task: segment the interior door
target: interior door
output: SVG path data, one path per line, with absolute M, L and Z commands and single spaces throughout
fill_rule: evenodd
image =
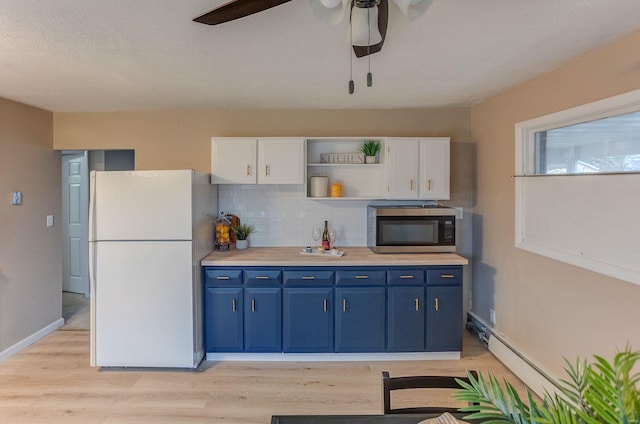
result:
M 63 263 L 62 271 L 63 281 L 63 291 L 85 294 L 89 295 L 88 260 L 88 168 L 86 152 L 75 152 L 73 153 L 64 153 L 62 157 L 62 223 L 63 245 L 62 253 Z

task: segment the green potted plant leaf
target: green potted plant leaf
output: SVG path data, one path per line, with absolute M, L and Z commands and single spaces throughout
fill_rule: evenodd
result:
M 546 424 L 623 424 L 640 423 L 640 372 L 633 368 L 640 357 L 640 351 L 633 352 L 628 346 L 624 351 L 618 352 L 611 362 L 595 354 L 593 363 L 578 360 L 573 364 L 565 360 L 568 379 L 561 380 L 558 387 L 559 392 L 555 394 L 546 393 L 542 401 L 538 403 L 527 387 L 526 394 L 526 402 L 522 400 L 512 385 L 506 381 L 501 385 L 495 377 L 491 375 L 484 377 L 480 372 L 476 380 L 468 373 L 470 384 L 457 380 L 463 389 L 454 395 L 458 399 L 474 403 L 459 410 L 472 413 L 464 419 L 476 419 L 493 423 Z
M 365 156 L 365 163 L 376 163 L 376 156 L 380 148 L 380 144 L 376 141 L 371 140 L 369 141 L 365 141 L 361 146 L 361 151 Z
M 241 224 L 232 228 L 232 230 L 236 236 L 236 249 L 246 249 L 248 246 L 248 239 L 249 235 L 255 232 L 255 227 L 251 225 Z

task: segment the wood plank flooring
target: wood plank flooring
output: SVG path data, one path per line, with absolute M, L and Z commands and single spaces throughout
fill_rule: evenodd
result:
M 470 335 L 465 333 L 463 357 L 458 361 L 346 362 L 315 363 L 299 362 L 274 363 L 245 362 L 203 363 L 198 370 L 119 370 L 93 368 L 89 366 L 89 331 L 57 331 L 0 364 L 0 424 L 80 423 L 84 424 L 149 423 L 269 423 L 272 414 L 381 414 L 381 370 L 388 370 L 392 376 L 406 375 L 451 374 L 464 375 L 465 368 L 494 373 L 500 380 L 507 379 L 522 392 L 523 384 Z M 436 395 L 418 394 L 406 399 L 405 405 L 420 399 L 423 404 L 427 400 L 441 404 L 450 400 L 450 394 L 444 393 Z

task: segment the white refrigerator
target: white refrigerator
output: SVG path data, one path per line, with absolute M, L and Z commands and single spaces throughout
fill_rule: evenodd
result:
M 204 356 L 202 323 L 203 290 L 201 282 L 200 261 L 213 249 L 213 224 L 217 210 L 217 186 L 211 185 L 208 175 L 188 170 L 162 171 L 120 171 L 92 172 L 90 178 L 90 228 L 89 233 L 91 317 L 91 365 L 106 367 L 147 367 L 196 368 Z

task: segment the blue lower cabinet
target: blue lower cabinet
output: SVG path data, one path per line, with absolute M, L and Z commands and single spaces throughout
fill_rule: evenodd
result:
M 385 348 L 385 287 L 335 287 L 336 306 L 335 321 L 335 352 L 383 352 Z
M 282 311 L 281 288 L 267 287 L 262 288 L 252 287 L 246 287 L 244 293 L 244 339 L 245 351 L 250 352 L 282 352 L 282 334 L 281 330 L 282 320 Z
M 241 287 L 221 288 L 215 288 L 207 287 L 205 294 L 205 346 L 207 352 L 239 352 L 243 351 L 243 290 Z
M 425 347 L 425 332 L 424 287 L 417 286 L 413 287 L 389 287 L 387 291 L 387 350 L 393 352 L 407 352 L 424 351 Z
M 426 300 L 427 313 L 426 322 L 426 351 L 462 351 L 463 322 L 462 301 L 462 285 L 455 286 L 428 286 Z
M 329 287 L 303 288 L 284 288 L 283 293 L 283 352 L 333 352 L 333 320 L 333 288 Z

